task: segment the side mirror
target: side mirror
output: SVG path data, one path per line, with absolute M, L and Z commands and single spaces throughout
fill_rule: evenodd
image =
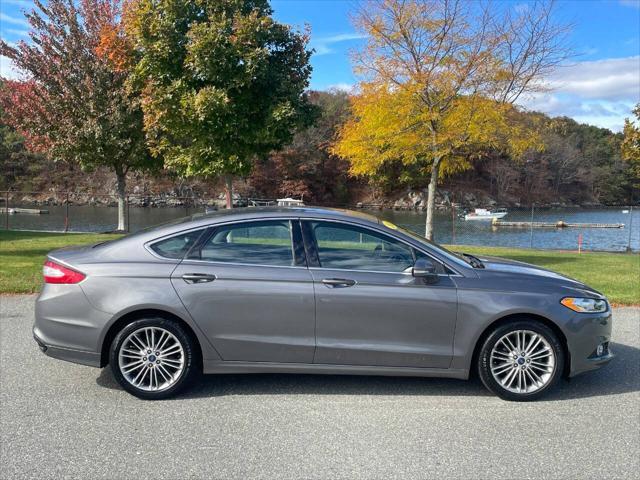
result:
M 437 270 L 436 265 L 432 260 L 425 258 L 420 258 L 416 260 L 412 269 L 412 273 L 413 277 L 418 278 L 424 278 L 427 283 L 433 283 L 437 282 L 438 278 Z

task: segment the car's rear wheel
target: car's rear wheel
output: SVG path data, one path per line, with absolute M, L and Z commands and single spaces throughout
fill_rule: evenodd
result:
M 198 371 L 198 363 L 195 356 L 197 351 L 189 335 L 178 323 L 162 318 L 149 318 L 134 321 L 123 328 L 113 340 L 110 351 L 110 364 L 115 378 L 125 390 L 140 398 L 147 399 L 163 399 L 174 395 L 185 388 L 192 382 Z
M 482 345 L 478 359 L 479 374 L 482 381 L 489 390 L 506 400 L 527 401 L 538 399 L 552 389 L 561 376 L 564 368 L 565 356 L 562 345 L 558 337 L 549 327 L 535 320 L 521 320 L 502 325 L 491 332 Z

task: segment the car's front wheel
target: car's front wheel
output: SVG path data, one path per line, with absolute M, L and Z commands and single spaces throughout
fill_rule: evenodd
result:
M 110 351 L 110 364 L 115 378 L 125 390 L 140 398 L 147 399 L 163 399 L 174 395 L 191 383 L 198 371 L 198 365 L 194 343 L 184 329 L 178 323 L 162 318 L 149 318 L 134 321 L 123 328 L 113 340 Z
M 479 375 L 485 386 L 503 399 L 517 401 L 529 401 L 539 398 L 552 389 L 561 376 L 564 368 L 565 354 L 558 336 L 548 327 L 542 323 L 534 320 L 521 320 L 499 326 L 485 340 L 481 348 L 478 359 Z

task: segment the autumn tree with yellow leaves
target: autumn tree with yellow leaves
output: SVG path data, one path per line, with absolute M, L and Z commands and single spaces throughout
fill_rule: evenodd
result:
M 506 149 L 515 158 L 527 150 L 541 145 L 534 126 L 519 121 L 521 114 L 513 104 L 526 93 L 545 90 L 543 78 L 570 55 L 564 41 L 569 27 L 552 20 L 553 3 L 542 1 L 515 8 L 503 3 L 495 5 L 457 0 L 372 0 L 363 3 L 355 17 L 355 25 L 367 38 L 365 48 L 354 54 L 355 70 L 362 78 L 352 99 L 352 118 L 343 125 L 332 151 L 349 159 L 352 173 L 358 175 L 374 175 L 386 162 L 399 160 L 406 165 L 418 165 L 429 177 L 425 236 L 432 240 L 435 194 L 439 177 L 469 168 L 472 158 L 468 152 L 494 148 Z
M 631 164 L 635 177 L 640 179 L 640 103 L 638 103 L 633 110 L 635 118 L 634 120 L 625 119 L 623 131 L 623 141 L 621 147 L 623 159 Z

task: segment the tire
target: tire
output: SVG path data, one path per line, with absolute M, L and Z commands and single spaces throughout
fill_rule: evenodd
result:
M 146 318 L 137 320 L 125 326 L 115 337 L 110 347 L 110 363 L 113 374 L 120 385 L 128 392 L 141 399 L 156 400 L 172 397 L 187 388 L 201 372 L 197 346 L 184 328 L 176 322 L 162 318 Z
M 478 367 L 479 375 L 486 388 L 501 398 L 510 401 L 530 401 L 538 399 L 551 391 L 564 372 L 565 355 L 563 346 L 557 335 L 547 326 L 535 320 L 518 320 L 498 327 L 490 333 L 483 343 L 478 356 Z

